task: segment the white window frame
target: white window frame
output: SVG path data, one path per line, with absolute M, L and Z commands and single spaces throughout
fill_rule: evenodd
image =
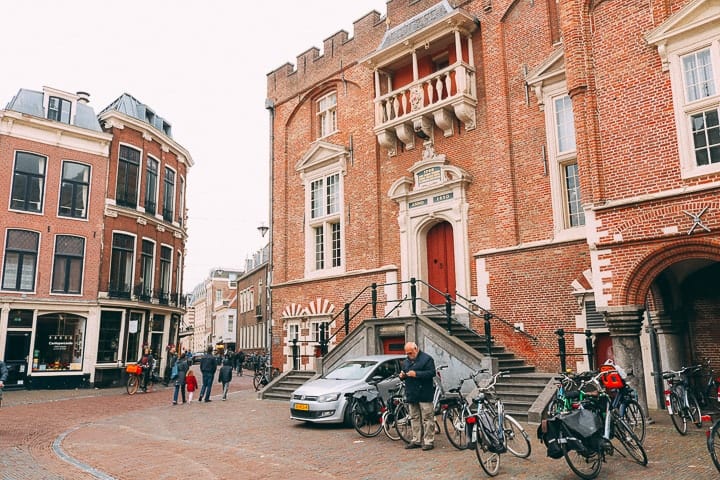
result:
M 326 137 L 336 132 L 337 132 L 337 91 L 332 91 L 324 95 L 317 100 L 318 138 Z M 334 103 L 326 107 L 320 106 L 325 102 L 334 97 Z
M 288 322 L 287 327 L 287 340 L 288 346 L 292 344 L 293 339 L 300 341 L 300 324 L 297 320 L 293 322 Z M 294 331 L 294 336 L 293 334 Z
M 167 295 L 168 303 L 170 300 L 171 293 L 173 290 L 173 273 L 174 255 L 175 249 L 170 245 L 161 242 L 160 247 L 161 247 L 158 251 L 158 265 L 160 266 L 159 277 L 159 290 Z M 170 252 L 169 258 L 170 260 L 168 268 L 167 289 L 168 290 L 164 290 L 165 285 L 163 285 L 164 279 L 163 280 L 162 262 L 162 247 L 169 248 Z
M 328 168 L 323 168 L 308 174 L 305 179 L 306 191 L 306 201 L 305 268 L 307 277 L 313 277 L 338 274 L 345 272 L 345 249 L 343 213 L 344 209 L 343 194 L 343 175 L 339 165 L 333 165 Z M 327 179 L 337 176 L 337 204 L 335 210 L 331 213 L 327 213 Z M 340 235 L 340 246 L 339 265 L 333 265 L 333 243 L 332 226 L 335 224 L 339 225 Z M 319 215 L 313 218 L 313 185 L 322 180 L 322 187 L 320 191 L 321 203 Z M 317 250 L 316 229 L 323 227 L 323 265 L 320 269 L 317 264 Z
M 567 88 L 564 80 L 559 82 L 543 87 L 543 100 L 545 116 L 546 130 L 547 156 L 548 171 L 550 179 L 554 232 L 555 239 L 560 241 L 584 238 L 586 234 L 585 221 L 582 225 L 570 226 L 570 214 L 568 204 L 568 195 L 566 184 L 565 167 L 577 162 L 577 150 L 576 146 L 561 152 L 556 115 L 556 100 L 567 96 Z

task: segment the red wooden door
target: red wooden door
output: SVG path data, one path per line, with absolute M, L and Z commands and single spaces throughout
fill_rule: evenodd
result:
M 450 294 L 451 298 L 455 299 L 455 292 L 456 286 L 455 281 L 454 258 L 453 233 L 451 225 L 447 222 L 443 222 L 433 227 L 427 234 L 427 243 L 428 283 L 441 292 Z M 430 290 L 429 295 L 429 302 L 433 304 L 443 304 L 445 300 L 444 296 L 434 290 Z

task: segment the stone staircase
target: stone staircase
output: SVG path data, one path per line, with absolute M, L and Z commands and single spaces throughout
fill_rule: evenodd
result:
M 313 371 L 307 371 L 291 370 L 281 375 L 275 379 L 262 390 L 258 394 L 258 398 L 272 400 L 289 401 L 292 393 L 295 390 L 317 374 Z
M 509 371 L 510 375 L 498 380 L 495 387 L 497 394 L 503 401 L 507 412 L 519 421 L 527 422 L 529 409 L 554 376 L 553 374 L 536 372 L 535 367 L 526 363 L 522 358 L 517 357 L 503 346 L 493 342 L 491 346 L 491 356 L 497 358 L 500 371 Z M 453 319 L 451 323 L 451 334 L 482 355 L 487 357 L 487 345 L 484 336 L 479 335 Z M 439 327 L 447 330 L 447 321 L 445 317 L 429 316 Z

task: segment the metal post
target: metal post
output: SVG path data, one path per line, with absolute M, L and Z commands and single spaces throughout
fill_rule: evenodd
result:
M 564 334 L 564 329 L 560 328 L 554 332 L 558 337 L 558 342 L 559 354 L 560 360 L 561 372 L 566 372 L 566 348 Z
M 649 333 L 652 367 L 654 372 L 658 373 L 654 375 L 653 379 L 657 403 L 660 409 L 666 409 L 664 398 L 664 386 L 662 376 L 658 372 L 662 371 L 661 361 L 659 348 L 657 331 L 651 322 L 650 311 L 646 308 L 646 313 L 648 320 L 647 332 Z
M 321 354 L 324 358 L 328 351 L 328 347 L 329 327 L 328 322 L 322 322 L 320 326 L 320 338 Z
M 414 277 L 410 279 L 411 306 L 412 314 L 414 317 L 416 314 L 416 305 L 417 293 L 416 280 Z
M 594 370 L 594 348 L 592 338 L 592 332 L 588 329 L 584 331 L 586 338 L 586 347 L 588 360 L 589 370 L 592 371 Z
M 372 314 L 372 318 L 377 318 L 377 283 L 373 282 L 371 285 L 371 298 Z
M 488 312 L 484 313 L 484 324 L 485 336 L 487 351 L 487 356 L 492 356 L 492 344 L 491 327 L 490 320 L 493 315 Z
M 349 333 L 350 313 L 349 308 L 350 310 L 350 305 L 349 303 L 345 303 L 344 310 L 344 322 L 345 334 L 348 335 Z
M 445 295 L 445 310 L 447 325 L 447 331 L 449 335 L 452 335 L 452 327 L 451 323 L 452 317 L 452 309 L 451 298 L 448 292 Z
M 293 338 L 292 342 L 292 346 L 293 368 L 295 370 L 299 370 L 299 347 L 297 344 L 297 338 Z

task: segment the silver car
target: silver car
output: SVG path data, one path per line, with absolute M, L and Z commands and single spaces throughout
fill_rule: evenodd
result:
M 368 380 L 381 378 L 385 379 L 400 372 L 405 355 L 372 355 L 355 358 L 345 361 L 322 377 L 307 382 L 292 393 L 290 401 L 290 407 L 291 419 L 320 423 L 349 423 L 349 413 L 345 393 L 350 393 L 369 387 Z

